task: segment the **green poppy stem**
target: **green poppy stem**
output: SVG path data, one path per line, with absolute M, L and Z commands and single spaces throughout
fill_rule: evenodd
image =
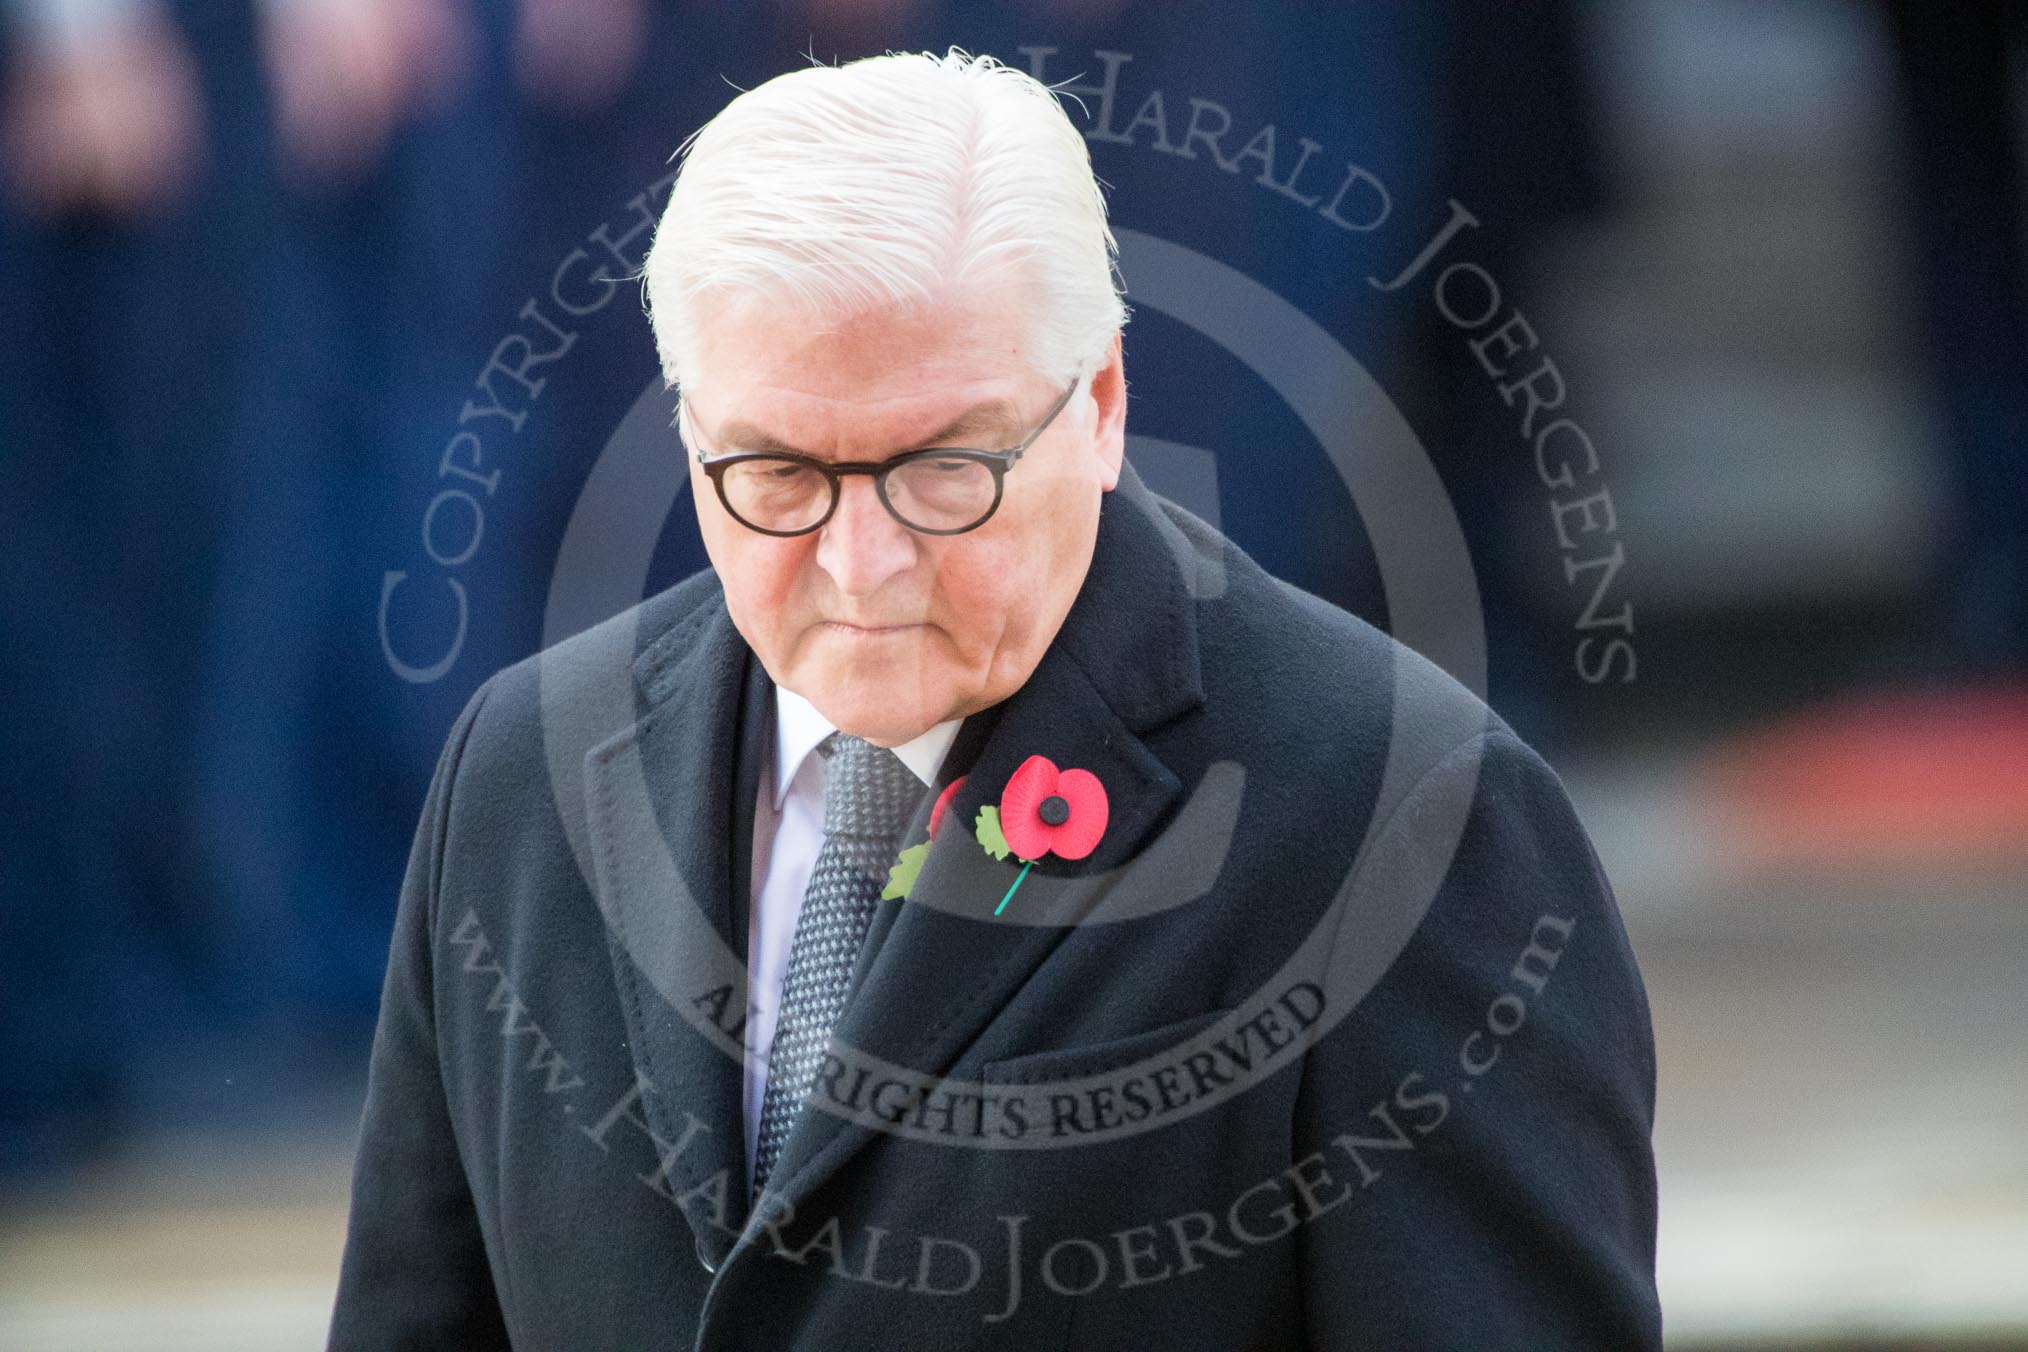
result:
M 993 914 L 997 916 L 1004 910 L 1012 896 L 1034 861 L 1030 859 L 1024 863 L 1023 868 L 995 910 Z

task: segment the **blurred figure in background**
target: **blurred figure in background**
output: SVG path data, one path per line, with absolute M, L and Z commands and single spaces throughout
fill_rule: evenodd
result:
M 10 770 L 0 790 L 5 846 L 0 855 L 0 1057 L 21 1069 L 0 1091 L 0 1176 L 61 1164 L 112 1134 L 119 1095 L 156 1062 L 173 1029 L 188 1028 L 200 1004 L 185 958 L 193 920 L 184 836 L 177 819 L 190 710 L 202 678 L 195 658 L 216 537 L 201 527 L 217 487 L 215 421 L 237 375 L 238 348 L 207 278 L 228 266 L 239 240 L 218 158 L 222 110 L 208 87 L 231 46 L 208 53 L 171 11 L 151 0 L 5 0 L 0 16 L 0 311 L 8 320 L 0 369 L 0 533 L 10 553 L 0 577 L 0 756 Z
M 461 91 L 473 56 L 471 18 L 461 0 L 264 0 L 258 13 L 263 63 L 272 92 L 275 138 L 283 171 L 299 183 L 313 186 L 364 179 L 374 171 L 400 125 L 446 108 Z
M 4 160 L 8 187 L 20 209 L 42 220 L 71 213 L 116 216 L 150 214 L 187 186 L 199 149 L 201 110 L 193 60 L 181 33 L 154 0 L 8 0 L 12 68 L 6 89 Z

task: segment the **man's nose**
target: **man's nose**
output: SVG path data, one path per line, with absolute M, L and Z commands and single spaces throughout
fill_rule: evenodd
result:
M 914 564 L 919 546 L 915 536 L 890 513 L 880 500 L 872 477 L 863 475 L 843 476 L 839 502 L 831 518 L 820 531 L 816 559 L 844 595 L 863 596 L 874 592 L 888 580 Z

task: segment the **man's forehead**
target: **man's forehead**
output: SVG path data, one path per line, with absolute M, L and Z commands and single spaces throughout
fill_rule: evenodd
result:
M 963 403 L 952 412 L 948 401 L 939 407 L 927 405 L 914 420 L 924 431 L 901 434 L 896 451 L 922 447 L 1013 440 L 1022 422 L 1022 410 L 1010 399 L 999 396 Z M 714 436 L 721 452 L 745 451 L 802 454 L 826 459 L 821 448 L 800 447 L 776 429 L 764 426 L 756 419 L 735 415 L 728 418 Z

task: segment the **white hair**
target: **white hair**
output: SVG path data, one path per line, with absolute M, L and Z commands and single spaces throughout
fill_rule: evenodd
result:
M 1030 298 L 1027 364 L 1054 382 L 1088 377 L 1099 367 L 1128 314 L 1115 281 L 1117 248 L 1084 140 L 1049 88 L 1025 72 L 953 47 L 947 55 L 895 53 L 783 74 L 741 94 L 684 142 L 676 183 L 645 263 L 646 299 L 666 381 L 679 389 L 697 369 L 698 319 L 706 300 L 746 294 L 806 316 L 839 321 L 873 309 L 928 307 L 971 288 L 1013 277 Z

